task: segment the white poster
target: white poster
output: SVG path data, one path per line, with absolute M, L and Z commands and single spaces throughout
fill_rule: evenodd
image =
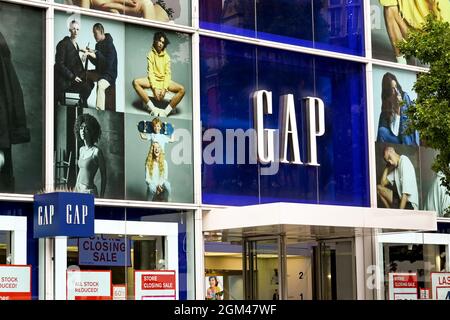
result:
M 112 286 L 113 290 L 113 300 L 126 300 L 127 298 L 127 290 L 126 285 L 114 285 Z
M 12 265 L 0 265 L 0 300 L 31 300 L 31 266 L 27 265 L 26 266 Z
M 450 273 L 448 272 L 434 272 L 436 273 L 431 273 L 432 291 L 432 299 L 435 300 L 450 300 Z
M 110 300 L 112 296 L 111 277 L 111 270 L 106 270 L 102 271 L 67 271 L 67 300 Z

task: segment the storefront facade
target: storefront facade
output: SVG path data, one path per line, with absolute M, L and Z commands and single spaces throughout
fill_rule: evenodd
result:
M 449 203 L 434 201 L 440 188 L 439 177 L 429 169 L 435 153 L 421 142 L 418 134 L 404 135 L 400 114 L 397 118 L 385 114 L 394 94 L 407 105 L 416 97 L 411 88 L 418 73 L 427 71 L 415 61 L 405 64 L 391 47 L 385 25 L 389 25 L 389 7 L 382 7 L 378 1 L 230 1 L 193 0 L 139 1 L 134 6 L 112 1 L 4 1 L 0 1 L 0 35 L 4 80 L 2 104 L 5 133 L 1 138 L 0 225 L 0 270 L 11 279 L 0 292 L 2 299 L 189 299 L 395 299 L 433 292 L 439 272 L 450 271 L 445 259 L 449 249 L 444 212 Z M 36 234 L 36 224 L 52 224 L 53 209 L 38 211 L 34 195 L 49 193 L 88 193 L 95 196 L 95 218 L 91 232 Z M 414 279 L 410 292 L 397 292 L 389 286 L 405 273 Z M 401 160 L 405 171 L 386 167 L 386 156 Z M 407 189 L 407 207 L 400 204 L 398 193 Z M 73 225 L 81 212 L 72 217 L 66 209 L 66 223 Z

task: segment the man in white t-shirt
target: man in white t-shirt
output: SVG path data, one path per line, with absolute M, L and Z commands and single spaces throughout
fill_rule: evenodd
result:
M 386 162 L 386 166 L 383 172 L 380 182 L 377 186 L 377 193 L 385 207 L 390 208 L 411 209 L 418 210 L 418 190 L 415 170 L 411 162 L 407 156 L 398 154 L 393 147 L 385 147 L 383 154 L 384 159 Z M 395 200 L 398 196 L 399 201 L 398 206 Z
M 447 192 L 447 190 L 445 186 L 441 184 L 441 179 L 444 175 L 440 170 L 435 176 L 427 194 L 424 204 L 424 210 L 436 211 L 438 217 L 443 217 L 447 213 L 445 212 L 448 207 L 450 207 L 450 196 Z

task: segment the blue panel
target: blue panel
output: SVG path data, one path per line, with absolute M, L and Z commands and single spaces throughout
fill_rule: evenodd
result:
M 369 206 L 369 183 L 366 117 L 365 74 L 363 64 L 285 51 L 202 37 L 201 42 L 201 114 L 203 130 L 215 128 L 224 133 L 227 128 L 241 128 L 245 130 L 253 127 L 253 107 L 249 98 L 254 91 L 263 89 L 272 92 L 273 115 L 265 115 L 264 127 L 278 129 L 279 96 L 293 93 L 295 106 L 301 157 L 305 161 L 307 152 L 307 142 L 304 113 L 305 105 L 303 98 L 309 96 L 318 97 L 324 101 L 326 133 L 317 139 L 317 146 L 319 167 L 290 164 L 280 164 L 278 172 L 273 175 L 259 175 L 263 167 L 257 164 L 212 164 L 205 161 L 205 156 L 212 143 L 203 139 L 203 202 L 208 204 L 245 205 L 282 201 L 293 202 L 361 206 Z M 223 137 L 223 159 L 231 155 L 226 145 L 229 141 Z M 234 154 L 234 162 L 238 159 Z
M 60 236 L 85 237 L 94 235 L 94 196 L 90 194 L 67 192 L 55 192 L 46 194 L 36 194 L 34 197 L 34 237 L 38 238 Z
M 182 221 L 184 222 L 178 225 L 179 229 L 178 240 L 178 260 L 179 282 L 179 300 L 187 300 L 187 294 L 188 290 L 187 285 L 187 244 L 186 221 Z
M 226 137 L 226 129 L 241 129 L 246 130 L 253 127 L 253 114 L 250 104 L 249 98 L 256 86 L 256 50 L 254 46 L 228 41 L 223 41 L 207 38 L 202 38 L 202 56 L 200 60 L 202 77 L 201 90 L 202 129 L 204 135 L 213 130 L 219 133 L 216 141 L 223 142 Z M 226 164 L 226 160 L 223 155 L 225 150 L 219 146 L 217 152 L 210 152 L 206 147 L 211 142 L 203 142 L 204 149 L 202 170 L 203 174 L 203 187 L 210 191 L 203 194 L 203 200 L 207 203 L 220 203 L 214 194 L 224 194 L 235 197 L 233 202 L 243 205 L 257 202 L 259 197 L 258 184 L 258 166 L 248 164 Z M 211 154 L 215 159 L 217 164 L 213 166 L 205 164 Z M 227 192 L 232 189 L 233 193 Z
M 363 0 L 351 0 L 332 2 L 325 0 L 266 0 L 262 1 L 248 0 L 200 0 L 200 28 L 211 30 L 295 45 L 315 48 L 356 55 L 364 55 L 364 49 Z
M 102 266 L 131 266 L 130 259 L 130 241 L 128 238 L 128 245 L 124 238 L 118 238 L 105 235 L 98 235 L 88 238 L 78 238 L 79 258 L 79 265 Z

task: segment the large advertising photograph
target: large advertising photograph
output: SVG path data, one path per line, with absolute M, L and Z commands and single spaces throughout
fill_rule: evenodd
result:
M 87 108 L 91 107 L 99 110 L 124 111 L 124 58 L 125 54 L 124 45 L 125 29 L 123 24 L 93 17 L 76 15 L 69 15 L 61 13 L 55 13 L 55 51 L 54 82 L 55 106 L 67 106 L 74 105 Z
M 43 138 L 44 74 L 43 66 L 44 56 L 44 12 L 39 9 L 0 2 L 0 193 L 35 193 L 43 188 Z M 27 16 L 27 22 L 23 23 L 23 16 Z
M 432 14 L 442 21 L 450 22 L 450 1 L 446 0 L 442 1 L 438 0 L 371 0 L 371 18 L 372 40 L 372 46 L 373 58 L 404 64 L 416 65 L 420 63 L 414 57 L 408 61 L 399 51 L 394 44 L 405 39 L 410 30 L 415 30 L 420 29 L 424 22 L 427 15 Z
M 101 198 L 125 199 L 166 202 L 193 202 L 191 47 L 190 37 L 186 34 L 116 22 L 83 15 L 55 13 L 55 107 L 56 120 L 55 165 L 55 188 L 65 190 L 89 193 Z
M 435 173 L 431 168 L 433 162 L 437 154 L 436 150 L 430 148 L 422 147 L 420 149 L 421 170 L 422 176 L 422 190 L 421 190 L 423 202 L 423 209 L 426 210 L 436 211 L 438 217 L 450 218 L 450 216 L 446 211 L 450 206 L 450 196 L 447 192 L 446 187 L 441 184 L 441 179 L 444 177 L 442 172 Z
M 172 23 L 184 25 L 190 25 L 191 0 L 54 0 L 58 3 L 75 6 L 87 9 L 91 9 L 116 14 L 121 14 L 161 22 Z
M 378 207 L 436 211 L 438 217 L 445 217 L 445 211 L 450 205 L 450 198 L 440 181 L 443 173 L 436 173 L 431 169 L 432 163 L 436 155 L 436 151 L 427 147 L 425 141 L 420 140 L 419 132 L 408 130 L 408 118 L 407 111 L 413 104 L 417 96 L 413 89 L 417 75 L 413 72 L 376 66 L 373 71 L 374 105 L 374 127 L 376 140 L 375 144 L 377 181 L 377 197 Z
M 125 194 L 123 185 L 124 177 L 124 114 L 122 113 L 100 111 L 90 108 L 59 107 L 56 112 L 55 119 L 55 127 L 57 132 L 55 146 L 56 150 L 55 155 L 55 189 L 94 194 L 95 197 L 106 198 L 123 199 Z
M 132 200 L 188 203 L 193 201 L 193 177 L 191 135 L 191 121 L 170 118 L 166 120 L 164 118 L 143 116 L 134 114 L 126 114 L 125 119 L 126 141 L 125 149 L 126 173 L 126 191 L 127 199 Z
M 126 60 L 125 77 L 125 95 L 126 107 L 125 112 L 146 115 L 192 120 L 191 48 L 189 35 L 176 32 L 164 31 L 152 28 L 148 28 L 132 25 L 127 25 L 125 35 Z

